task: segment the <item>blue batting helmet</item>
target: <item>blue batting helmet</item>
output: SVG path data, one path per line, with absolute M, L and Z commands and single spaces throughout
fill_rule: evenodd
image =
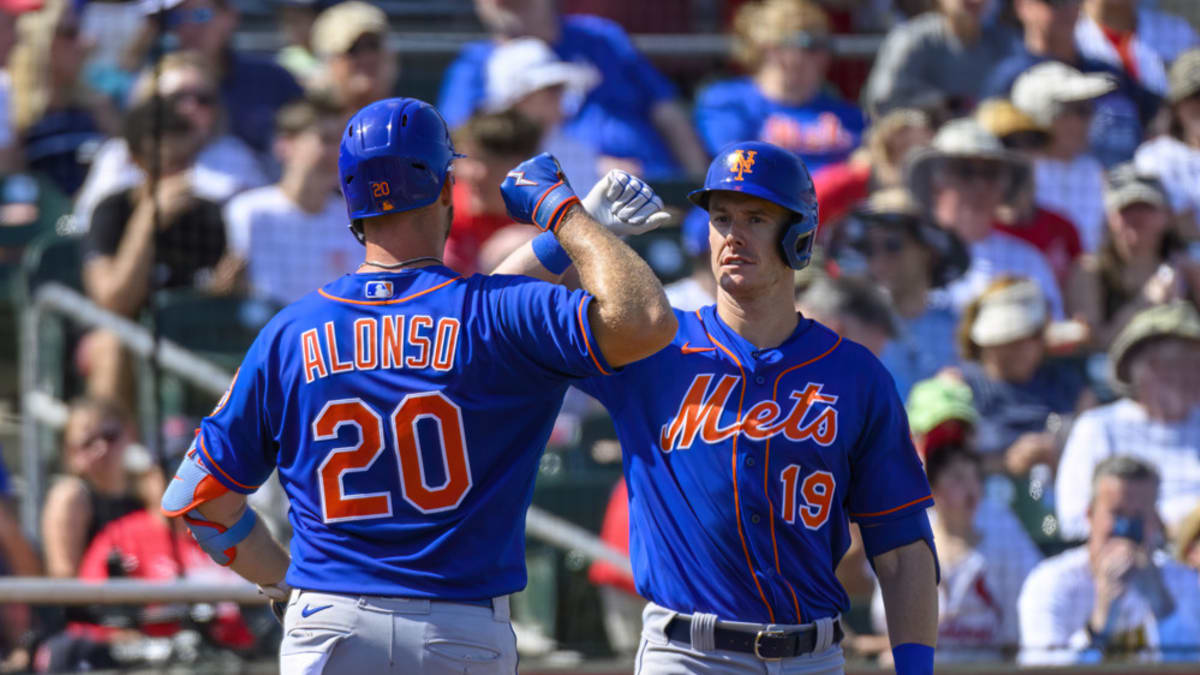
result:
M 351 221 L 419 208 L 433 203 L 439 196 L 454 158 L 463 156 L 455 152 L 446 123 L 433 106 L 413 98 L 390 98 L 371 103 L 360 110 L 349 120 L 340 145 L 338 165 L 340 182 Z
M 757 141 L 731 143 L 723 148 L 710 165 L 703 188 L 692 192 L 688 196 L 693 203 L 707 210 L 710 196 L 715 191 L 733 191 L 755 196 L 776 204 L 790 211 L 794 217 L 786 224 L 781 237 L 781 252 L 786 263 L 794 269 L 802 269 L 810 263 L 818 220 L 818 205 L 813 182 L 804 162 L 795 154 L 771 144 Z

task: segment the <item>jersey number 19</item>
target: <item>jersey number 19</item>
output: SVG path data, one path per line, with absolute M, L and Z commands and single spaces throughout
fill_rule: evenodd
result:
M 472 478 L 466 450 L 461 409 L 440 392 L 407 394 L 389 416 L 399 474 L 400 493 L 404 500 L 424 514 L 456 509 L 472 486 Z M 350 495 L 345 494 L 343 478 L 346 473 L 369 471 L 384 450 L 385 441 L 383 417 L 359 397 L 328 402 L 317 415 L 312 426 L 314 440 L 324 441 L 337 439 L 342 425 L 353 425 L 358 430 L 358 443 L 351 447 L 334 448 L 318 467 L 317 472 L 324 522 L 329 523 L 393 516 L 392 491 Z M 431 419 L 437 427 L 445 480 L 441 486 L 431 487 L 426 480 L 417 425 L 423 419 Z

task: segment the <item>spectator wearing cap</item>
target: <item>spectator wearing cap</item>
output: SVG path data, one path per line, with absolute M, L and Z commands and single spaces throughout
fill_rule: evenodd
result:
M 976 443 L 979 451 L 992 459 L 988 466 L 1000 467 L 1013 477 L 1024 478 L 1036 464 L 1056 467 L 1060 445 L 1056 432 L 1063 416 L 1070 416 L 1084 403 L 1085 377 L 1069 364 L 1047 360 L 1046 330 L 1049 320 L 1045 299 L 1036 283 L 1019 277 L 999 277 L 963 312 L 958 331 L 959 348 L 963 360 L 962 376 L 972 391 L 974 404 L 980 415 Z
M 1013 9 L 1022 31 L 1022 40 L 1014 42 L 1013 50 L 994 70 L 984 88 L 988 97 L 1007 97 L 1018 76 L 1033 66 L 1046 61 L 1057 61 L 1075 68 L 1084 73 L 1104 73 L 1114 75 L 1119 88 L 1095 100 L 1095 111 L 1089 130 L 1090 152 L 1106 166 L 1129 160 L 1142 138 L 1144 126 L 1150 123 L 1159 107 L 1160 97 L 1139 85 L 1117 66 L 1085 56 L 1079 52 L 1073 37 L 1082 0 L 1013 0 Z
M 497 46 L 489 57 L 485 110 L 493 113 L 513 109 L 538 125 L 541 130 L 540 150 L 552 154 L 559 162 L 572 188 L 585 194 L 598 179 L 599 161 L 598 148 L 594 143 L 566 134 L 563 129 L 566 118 L 572 115 L 599 80 L 599 72 L 590 65 L 562 61 L 546 44 L 537 38 L 528 37 L 514 39 Z
M 311 88 L 335 101 L 342 109 L 346 119 L 367 104 L 393 95 L 400 63 L 387 42 L 388 23 L 385 13 L 376 6 L 357 0 L 350 0 L 329 7 L 319 14 L 312 27 L 313 52 L 322 60 L 321 70 L 313 79 Z
M 362 258 L 362 248 L 347 227 L 345 203 L 338 189 L 338 152 L 344 126 L 340 108 L 328 100 L 316 96 L 286 105 L 279 113 L 275 143 L 276 153 L 283 168 L 283 177 L 276 184 L 243 192 L 229 201 L 224 210 L 229 249 L 235 265 L 243 268 L 251 293 L 284 306 L 315 290 L 319 279 L 333 278 L 353 272 Z
M 536 153 L 541 141 L 541 130 L 535 123 L 514 110 L 504 112 L 478 114 L 453 132 L 454 143 L 457 150 L 465 155 L 454 163 L 455 183 L 452 190 L 454 210 L 453 222 L 445 249 L 445 264 L 461 274 L 468 275 L 480 270 L 480 255 L 485 243 L 505 227 L 513 224 L 497 186 L 514 166 Z
M 1084 0 L 1080 17 L 1076 25 L 1075 40 L 1082 54 L 1121 69 L 1142 86 L 1159 96 L 1165 95 L 1167 88 L 1166 68 L 1183 52 L 1200 44 L 1200 36 L 1185 18 L 1156 9 L 1142 0 Z
M 1061 288 L 1065 288 L 1075 263 L 1082 251 L 1078 230 L 1072 222 L 1054 212 L 1036 205 L 1033 185 L 1028 185 L 1028 189 L 1015 199 L 1011 208 L 996 224 L 997 230 L 1020 238 L 1035 246 L 1043 254 L 1050 265 Z M 1048 131 L 1006 99 L 990 99 L 980 104 L 974 114 L 975 119 L 990 133 L 996 136 L 1007 149 L 1033 160 L 1050 139 Z
M 1041 562 L 1029 575 L 1018 598 L 1021 644 L 1018 661 L 1023 665 L 1061 665 L 1110 661 L 1138 662 L 1193 661 L 1200 657 L 1200 584 L 1195 571 L 1171 559 L 1163 549 L 1164 535 L 1156 504 L 1164 469 L 1123 453 L 1110 457 L 1080 473 L 1059 472 L 1090 494 L 1085 505 L 1089 535 L 1086 543 Z
M 933 225 L 924 218 L 914 199 L 901 187 L 876 192 L 861 209 L 843 223 L 835 237 L 834 256 L 841 274 L 863 274 L 887 291 L 898 320 L 896 335 L 882 351 L 880 359 L 891 374 L 903 399 L 912 385 L 958 363 L 954 348 L 955 314 L 949 306 L 931 301 L 930 291 L 947 284 L 965 271 L 969 260 L 966 248 L 954 235 Z
M 937 9 L 908 20 L 890 29 L 877 55 L 863 94 L 866 111 L 875 118 L 895 107 L 918 107 L 934 98 L 953 115 L 968 112 L 983 95 L 982 87 L 991 71 L 1010 51 L 1011 37 L 1007 31 L 996 26 L 984 27 L 984 18 L 990 4 L 987 0 L 937 0 Z
M 1095 252 L 1102 241 L 1104 209 L 1102 201 L 1103 165 L 1088 153 L 1088 133 L 1096 99 L 1114 90 L 1116 86 L 1114 79 L 1108 74 L 1086 74 L 1059 62 L 1049 61 L 1034 66 L 1019 76 L 1012 87 L 1013 104 L 1049 131 L 1050 140 L 1033 159 L 1035 200 L 1038 205 L 1061 214 L 1075 223 L 1085 252 Z
M 600 72 L 600 82 L 585 98 L 575 115 L 566 122 L 565 132 L 577 138 L 597 142 L 602 159 L 608 164 L 596 173 L 602 175 L 617 165 L 645 178 L 656 179 L 680 174 L 703 175 L 709 161 L 673 85 L 646 60 L 619 25 L 606 19 L 585 15 L 559 15 L 554 0 L 474 0 L 477 15 L 490 34 L 491 39 L 467 44 L 445 73 L 437 107 L 451 127 L 459 126 L 483 106 L 488 85 L 487 63 L 492 51 L 502 42 L 521 37 L 535 37 L 548 44 L 562 61 L 589 64 Z
M 1137 168 L 1146 174 L 1158 176 L 1167 191 L 1172 209 L 1184 217 L 1194 231 L 1200 230 L 1200 47 L 1182 53 L 1171 66 L 1166 100 L 1170 108 L 1169 133 L 1160 135 L 1139 147 L 1134 157 Z
M 90 46 L 81 38 L 78 18 L 73 7 L 64 0 L 50 0 L 39 10 L 25 13 L 17 20 L 18 38 L 12 55 L 10 68 L 13 86 L 12 112 L 14 125 L 23 150 L 24 164 L 30 171 L 43 176 L 61 193 L 69 197 L 76 193 L 84 181 L 93 157 L 106 136 L 117 131 L 120 121 L 114 106 L 87 86 L 81 78 L 81 69 Z
M 1006 149 L 974 119 L 965 118 L 948 122 L 938 132 L 930 146 L 916 153 L 908 164 L 906 179 L 910 190 L 932 222 L 958 236 L 969 247 L 970 263 L 966 272 L 944 289 L 953 308 L 959 312 L 996 277 L 1005 274 L 1027 277 L 1036 282 L 1049 303 L 1051 315 L 1055 319 L 1063 317 L 1061 295 L 1052 269 L 1038 249 L 1021 239 L 997 230 L 995 226 L 1003 206 L 1012 204 L 1026 190 L 1031 177 L 1030 163 L 1021 156 Z
M 1131 455 L 1151 465 L 1163 478 L 1158 497 L 1158 511 L 1172 532 L 1200 499 L 1200 386 L 1200 317 L 1192 303 L 1178 301 L 1145 309 L 1134 317 L 1115 339 L 1108 352 L 1113 381 L 1125 397 L 1113 403 L 1082 413 L 1072 428 L 1061 459 L 1056 486 L 1056 508 L 1063 537 L 1069 540 L 1084 538 L 1088 532 L 1087 507 L 1093 495 L 1089 485 L 1078 480 L 1087 475 L 1103 460 L 1116 455 Z
M 851 212 L 874 190 L 903 186 L 905 179 L 905 165 L 910 153 L 929 144 L 933 136 L 933 121 L 927 113 L 917 109 L 901 108 L 888 113 L 873 123 L 866 133 L 866 142 L 845 161 L 827 165 L 812 174 L 814 185 L 820 204 L 820 219 L 822 227 L 817 236 L 826 241 L 836 229 L 835 224 Z
M 844 337 L 862 345 L 878 358 L 898 330 L 896 317 L 887 297 L 878 287 L 866 280 L 846 276 L 835 278 L 819 276 L 798 294 L 797 308 L 805 317 L 818 321 Z
M 693 311 L 716 302 L 716 291 L 717 285 L 709 259 L 710 250 L 708 238 L 709 232 L 709 220 L 707 212 L 698 208 L 693 208 L 684 219 L 681 225 L 681 238 L 683 248 L 689 259 L 691 270 L 690 275 L 663 287 L 671 307 L 684 311 Z
M 714 83 L 698 94 L 694 112 L 697 127 L 710 155 L 732 142 L 757 139 L 788 149 L 802 158 L 811 172 L 830 164 L 844 161 L 860 143 L 866 122 L 859 108 L 827 93 L 826 77 L 832 57 L 829 18 L 814 0 L 761 0 L 741 5 L 734 21 L 734 58 L 750 76 Z
M 303 91 L 288 71 L 271 60 L 234 49 L 232 42 L 239 20 L 237 8 L 232 0 L 145 0 L 144 5 L 149 12 L 146 22 L 146 30 L 153 35 L 158 28 L 156 13 L 165 10 L 168 29 L 177 40 L 180 49 L 198 53 L 209 65 L 211 75 L 216 82 L 221 101 L 227 110 L 230 131 L 261 156 L 266 157 L 270 154 L 275 115 L 284 104 L 302 97 Z
M 1104 242 L 1097 253 L 1083 257 L 1067 288 L 1067 306 L 1072 316 L 1078 317 L 1089 325 L 1094 347 L 1104 349 L 1134 315 L 1148 307 L 1182 297 L 1200 298 L 1200 263 L 1188 256 L 1182 240 L 1171 226 L 1166 194 L 1157 178 L 1140 173 L 1132 164 L 1124 164 L 1109 170 L 1104 190 L 1107 224 Z
M 258 155 L 238 137 L 226 132 L 228 112 L 224 108 L 210 69 L 202 56 L 194 52 L 174 52 L 164 56 L 158 66 L 143 71 L 133 89 L 130 102 L 130 109 L 153 102 L 157 93 L 173 112 L 185 118 L 198 139 L 199 149 L 191 168 L 193 187 L 199 197 L 222 204 L 240 191 L 268 184 L 268 179 Z M 90 228 L 96 206 L 106 198 L 140 184 L 147 179 L 147 174 L 135 160 L 123 135 L 104 141 L 97 151 L 86 179 L 77 194 L 71 229 L 82 234 Z
M 306 86 L 320 70 L 320 59 L 313 53 L 312 32 L 315 21 L 320 12 L 326 5 L 327 0 L 273 0 L 277 27 L 284 40 L 284 46 L 275 54 L 275 62 L 286 69 L 301 86 Z

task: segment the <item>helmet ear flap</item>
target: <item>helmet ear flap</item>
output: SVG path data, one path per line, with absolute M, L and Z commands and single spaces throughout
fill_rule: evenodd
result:
M 817 214 L 815 204 L 807 213 L 799 214 L 784 229 L 781 241 L 782 254 L 786 263 L 794 270 L 800 270 L 808 266 L 811 260 L 815 243 L 817 227 Z

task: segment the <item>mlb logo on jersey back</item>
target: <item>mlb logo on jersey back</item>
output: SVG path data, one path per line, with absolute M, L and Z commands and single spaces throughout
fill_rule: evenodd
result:
M 392 297 L 394 293 L 392 281 L 370 281 L 365 284 L 364 292 L 366 299 L 387 299 Z

